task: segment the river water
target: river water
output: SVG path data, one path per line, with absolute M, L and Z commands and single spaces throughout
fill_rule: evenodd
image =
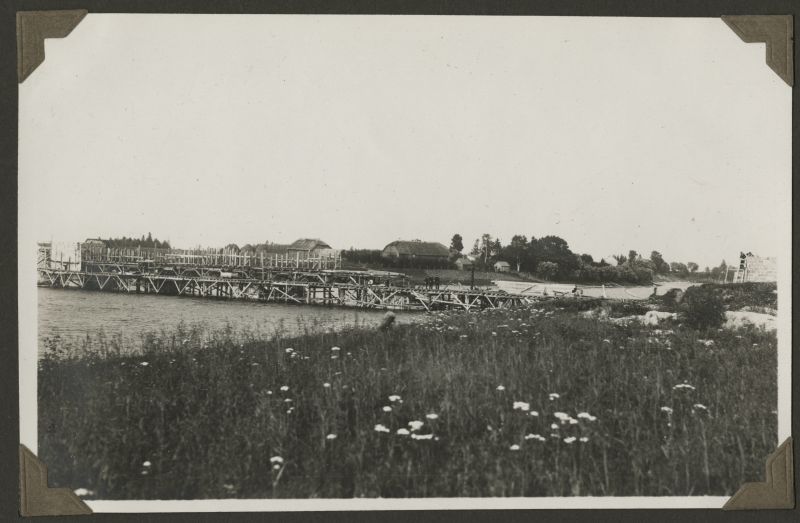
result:
M 230 326 L 234 331 L 246 330 L 272 337 L 278 330 L 285 335 L 299 334 L 307 330 L 332 330 L 349 326 L 374 326 L 380 323 L 385 313 L 381 311 L 336 307 L 305 306 L 241 301 L 230 301 L 185 297 L 161 296 L 56 289 L 38 287 L 38 336 L 40 354 L 49 340 L 57 338 L 76 347 L 88 336 L 93 338 L 102 332 L 106 339 L 121 338 L 124 348 L 134 349 L 141 345 L 142 335 L 148 332 L 172 331 L 182 321 L 187 327 L 200 326 L 208 331 Z M 412 321 L 414 313 L 398 313 L 397 323 Z

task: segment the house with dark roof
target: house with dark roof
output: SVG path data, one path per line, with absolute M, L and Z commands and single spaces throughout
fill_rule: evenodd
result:
M 296 240 L 296 241 L 287 247 L 287 253 L 291 256 L 309 257 L 311 258 L 332 256 L 334 253 L 334 249 L 327 243 L 319 239 L 313 239 L 304 238 Z
M 440 243 L 436 242 L 426 242 L 419 240 L 407 241 L 399 240 L 390 243 L 383 249 L 382 256 L 386 258 L 407 260 L 408 259 L 435 260 L 447 260 L 450 255 L 449 249 Z

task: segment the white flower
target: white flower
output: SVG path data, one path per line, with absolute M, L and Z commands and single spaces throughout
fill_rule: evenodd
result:
M 419 440 L 429 440 L 433 438 L 433 434 L 429 434 L 421 435 L 417 434 L 413 434 L 411 435 L 412 439 Z
M 415 420 L 413 421 L 408 422 L 408 424 L 412 431 L 415 431 L 420 429 L 424 424 L 424 422 Z
M 340 347 L 336 346 L 335 346 L 331 348 L 331 351 L 337 352 L 341 350 Z
M 274 464 L 272 467 L 273 470 L 279 470 L 281 467 L 281 465 L 279 464 Z
M 142 464 L 142 466 L 148 468 L 146 467 L 151 467 L 152 463 L 148 460 L 149 461 L 144 461 Z
M 663 412 L 670 414 L 673 412 L 673 409 L 667 406 L 663 406 L 659 409 Z
M 524 438 L 526 440 L 534 439 L 538 441 L 546 441 L 546 438 L 538 434 L 528 433 L 530 434 L 525 435 Z
M 381 409 L 385 412 L 390 412 L 392 411 L 392 407 L 390 406 L 385 406 Z
M 556 424 L 554 423 L 553 424 L 552 423 L 550 427 L 552 430 L 556 430 L 560 427 Z
M 609 343 L 610 345 L 611 341 L 608 339 L 603 339 L 602 342 L 605 343 Z
M 518 451 L 520 449 L 519 445 L 515 444 L 514 444 L 509 447 L 509 450 L 514 451 Z
M 89 490 L 84 488 L 79 488 L 74 491 L 74 492 L 76 496 L 82 497 L 87 496 L 94 495 L 94 491 Z
M 289 390 L 289 387 L 285 385 L 283 386 L 281 386 L 280 389 L 281 391 L 285 392 Z
M 498 385 L 496 388 L 497 391 L 504 391 L 505 389 L 506 388 L 502 385 Z
M 701 404 L 697 403 L 693 405 L 693 409 L 702 410 L 708 410 L 706 406 L 705 406 Z
M 293 349 L 291 348 L 286 348 L 285 351 L 287 353 L 292 353 L 293 351 Z
M 570 417 L 569 415 L 563 412 L 554 412 L 554 417 L 555 417 L 563 422 L 569 419 Z
M 578 420 L 570 417 L 568 420 L 569 422 L 569 424 L 573 425 L 578 424 Z
M 270 458 L 270 462 L 274 464 L 280 464 L 284 463 L 284 459 L 280 456 L 274 456 Z
M 387 427 L 381 424 L 377 424 L 374 428 L 374 431 L 378 432 L 382 432 L 389 433 L 390 431 Z
M 332 385 L 328 382 L 324 382 L 326 383 L 323 383 L 323 387 L 326 388 L 330 388 L 331 386 Z
M 388 398 L 390 402 L 396 402 L 401 401 L 401 397 L 398 395 L 390 395 Z
M 589 438 L 584 436 L 585 437 L 580 437 L 579 440 L 580 442 L 584 443 L 589 441 Z
M 678 384 L 674 386 L 673 385 L 673 390 L 683 389 L 694 390 L 695 390 L 695 387 L 691 385 L 686 383 L 681 383 L 683 384 Z
M 396 431 L 397 436 L 398 435 L 409 435 L 410 433 L 407 429 L 403 428 L 401 428 Z
M 144 361 L 145 362 L 141 362 L 140 365 L 144 367 L 148 366 L 149 364 L 148 362 Z
M 549 400 L 553 401 L 553 400 L 561 398 L 559 397 L 561 396 L 557 393 L 549 393 Z
M 526 402 L 519 401 L 515 401 L 514 403 L 513 401 L 513 409 L 515 410 L 519 410 L 527 412 L 530 408 L 530 404 Z
M 430 414 L 426 414 L 426 418 L 432 420 L 438 419 L 438 414 L 434 413 L 428 413 Z
M 577 440 L 576 439 L 575 437 L 569 436 L 571 437 L 564 438 L 564 440 L 563 441 L 568 444 L 570 444 Z
M 337 438 L 337 435 L 332 433 L 330 435 L 329 433 L 326 437 L 327 440 L 333 440 Z

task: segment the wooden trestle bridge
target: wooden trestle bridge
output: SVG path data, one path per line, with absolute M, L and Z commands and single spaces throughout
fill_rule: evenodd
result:
M 444 287 L 433 289 L 410 285 L 407 275 L 394 272 L 378 271 L 357 271 L 337 269 L 319 269 L 320 263 L 311 259 L 294 267 L 256 264 L 232 266 L 196 264 L 190 259 L 179 260 L 175 263 L 156 262 L 140 257 L 87 257 L 85 252 L 82 261 L 66 263 L 52 260 L 40 252 L 38 265 L 39 285 L 55 288 L 93 290 L 98 291 L 245 300 L 280 303 L 356 307 L 383 310 L 413 310 L 424 311 L 457 309 L 469 311 L 490 308 L 508 308 L 527 302 L 533 298 L 499 291 L 471 289 L 464 287 Z

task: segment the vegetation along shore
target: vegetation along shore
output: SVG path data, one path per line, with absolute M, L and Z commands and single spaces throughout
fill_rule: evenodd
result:
M 463 313 L 431 313 L 418 322 L 383 330 L 363 328 L 271 338 L 232 329 L 211 332 L 179 325 L 172 331 L 147 334 L 137 354 L 117 352 L 113 343 L 90 335 L 82 348 L 68 350 L 54 342 L 39 363 L 39 454 L 49 468 L 51 485 L 79 489 L 86 498 L 115 499 L 413 497 L 494 496 L 610 496 L 731 495 L 744 481 L 761 481 L 765 458 L 776 446 L 776 333 L 750 325 L 725 326 L 725 312 L 756 307 L 767 315 L 778 307 L 773 288 L 722 286 L 705 286 L 639 303 L 554 298 L 516 309 Z M 664 313 L 656 326 L 638 320 L 651 309 Z

